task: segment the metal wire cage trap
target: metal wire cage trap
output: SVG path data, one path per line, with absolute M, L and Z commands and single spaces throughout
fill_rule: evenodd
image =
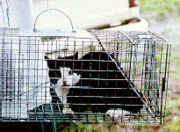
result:
M 0 92 L 0 120 L 9 122 L 22 120 L 30 122 L 38 121 L 83 122 L 147 122 L 155 122 L 162 123 L 164 119 L 165 113 L 168 84 L 170 57 L 170 46 L 165 39 L 151 32 L 128 32 L 101 30 L 93 30 L 87 31 L 91 34 L 91 38 L 69 36 L 49 35 L 44 35 L 24 36 L 19 34 L 19 29 L 11 28 L 0 28 L 0 48 L 1 54 L 0 67 L 0 79 L 1 83 Z M 63 110 L 67 107 L 66 111 Z

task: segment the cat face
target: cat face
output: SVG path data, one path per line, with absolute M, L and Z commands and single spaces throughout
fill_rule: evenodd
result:
M 57 85 L 61 87 L 62 86 L 70 86 L 74 85 L 79 82 L 80 78 L 80 75 L 76 74 L 78 73 L 73 73 L 71 68 L 67 67 L 60 67 L 61 78 L 59 79 L 58 80 Z
M 72 60 L 77 60 L 78 58 L 78 51 L 75 55 L 71 56 L 63 57 L 59 57 L 56 59 L 51 59 L 47 56 L 45 56 L 45 60 L 47 61 L 47 65 L 49 69 L 49 75 L 51 83 L 55 84 L 57 83 L 59 78 L 63 78 L 63 75 L 65 78 L 65 76 L 67 77 L 69 75 L 71 77 L 76 76 L 78 75 L 76 74 L 77 75 L 73 74 L 75 75 L 72 74 L 72 69 L 74 69 L 75 63 L 74 65 L 75 61 Z M 71 75 L 71 74 L 74 75 L 72 76 Z M 74 82 L 70 83 L 73 84 L 73 83 Z

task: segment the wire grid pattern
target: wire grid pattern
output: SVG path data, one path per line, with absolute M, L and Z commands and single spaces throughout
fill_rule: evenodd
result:
M 164 119 L 168 86 L 169 69 L 170 61 L 170 46 L 167 41 L 154 33 L 150 32 L 127 32 L 113 31 L 89 30 L 93 38 L 79 38 L 63 36 L 20 36 L 18 29 L 4 28 L 0 28 L 0 49 L 1 53 L 0 70 L 0 80 L 1 84 L 0 91 L 0 109 L 1 121 L 19 121 L 24 120 L 29 122 L 34 121 L 87 122 L 155 122 L 162 123 Z M 52 69 L 47 64 L 47 60 L 45 60 L 45 55 L 57 65 L 62 59 L 65 65 L 72 61 L 72 71 L 82 75 L 81 81 L 76 85 L 69 87 L 64 86 L 64 89 L 69 89 L 68 99 L 67 103 L 74 112 L 73 114 L 65 114 L 62 110 L 64 105 L 54 90 L 56 83 L 52 83 L 51 79 L 57 80 L 61 77 L 49 77 L 49 73 Z M 133 102 L 131 101 L 140 99 L 144 100 L 148 107 L 144 107 L 144 103 Z M 78 51 L 78 58 L 73 58 L 70 60 L 64 58 L 75 55 Z M 137 112 L 132 112 L 136 105 L 143 108 Z M 146 97 L 140 97 L 132 90 L 134 89 Z M 117 67 L 119 67 L 125 76 L 123 78 Z M 119 82 L 125 83 L 123 86 L 118 87 Z M 59 72 L 59 66 L 53 72 Z M 88 53 L 90 58 L 84 58 Z M 83 74 L 89 74 L 84 79 Z M 97 84 L 93 88 L 92 82 Z M 92 69 L 94 65 L 99 68 Z M 113 59 L 107 55 L 113 55 Z M 95 74 L 97 74 L 97 78 L 93 78 Z M 109 68 L 111 64 L 114 69 Z M 103 59 L 104 54 L 107 59 Z M 112 74 L 114 78 L 108 76 Z M 120 94 L 121 91 L 125 96 Z M 147 110 L 150 109 L 152 113 Z M 130 90 L 127 92 L 123 91 Z

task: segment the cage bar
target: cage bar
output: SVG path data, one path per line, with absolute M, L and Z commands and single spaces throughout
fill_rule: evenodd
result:
M 152 32 L 124 32 L 120 31 L 90 30 L 88 31 L 91 37 L 67 36 L 63 36 L 58 34 L 53 36 L 36 33 L 32 35 L 20 35 L 17 28 L 0 28 L 0 52 L 1 57 L 0 64 L 0 80 L 1 84 L 0 91 L 0 120 L 3 122 L 18 122 L 22 121 L 33 122 L 81 122 L 88 123 L 111 122 L 140 122 L 161 123 L 164 121 L 166 100 L 167 96 L 170 58 L 170 46 L 166 40 Z

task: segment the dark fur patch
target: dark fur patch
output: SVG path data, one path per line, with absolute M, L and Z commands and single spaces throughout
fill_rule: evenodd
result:
M 126 110 L 130 111 L 134 113 L 139 112 L 143 106 L 143 102 L 141 100 L 137 95 L 131 88 L 135 86 L 132 82 L 128 81 L 127 76 L 125 78 L 122 74 L 117 68 L 114 62 L 112 62 L 108 54 L 102 51 L 103 52 L 90 52 L 78 60 L 78 52 L 73 56 L 60 58 L 56 59 L 50 59 L 46 56 L 47 63 L 49 68 L 49 75 L 51 83 L 55 84 L 60 76 L 59 67 L 70 67 L 73 71 L 81 75 L 81 79 L 75 86 L 82 86 L 82 88 L 71 88 L 68 95 L 68 102 L 74 112 L 82 112 L 90 110 L 93 112 L 101 112 L 105 113 L 111 108 L 122 108 Z M 141 96 L 142 98 L 142 93 L 141 93 L 136 90 Z M 114 58 L 113 54 L 110 55 Z

